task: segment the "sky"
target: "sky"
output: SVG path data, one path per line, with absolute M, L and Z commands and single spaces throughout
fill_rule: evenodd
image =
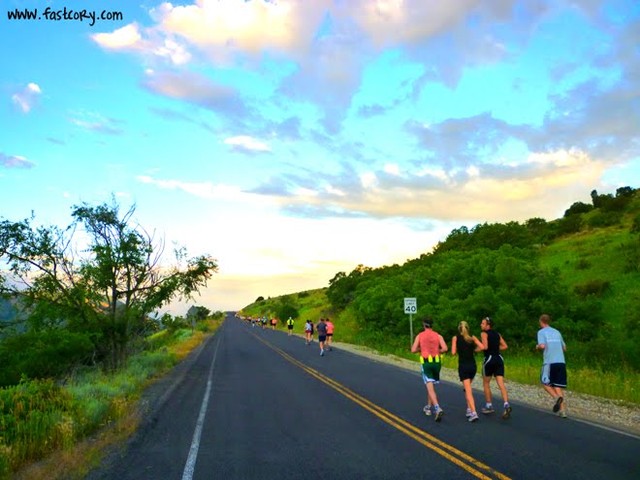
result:
M 216 310 L 236 310 L 256 300 L 326 286 L 338 271 L 348 273 L 360 264 L 371 267 L 399 264 L 428 252 L 455 228 L 541 217 L 553 221 L 576 201 L 590 202 L 590 192 L 613 193 L 620 186 L 640 187 L 640 3 L 636 0 L 403 0 L 208 0 L 164 2 L 153 0 L 0 0 L 0 218 L 17 222 L 33 214 L 41 225 L 68 226 L 73 205 L 109 203 L 114 197 L 124 211 L 135 204 L 135 220 L 169 249 L 184 246 L 190 256 L 208 254 L 218 260 L 219 270 L 194 300 L 173 304 L 168 311 L 180 316 L 192 303 Z M 9 14 L 37 11 L 37 19 L 9 19 Z

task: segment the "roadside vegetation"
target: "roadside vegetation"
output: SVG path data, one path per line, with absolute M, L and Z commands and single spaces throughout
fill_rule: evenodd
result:
M 534 350 L 540 313 L 549 313 L 568 344 L 568 366 L 571 390 L 636 404 L 640 403 L 640 288 L 640 190 L 624 186 L 612 194 L 591 193 L 591 203 L 576 202 L 567 209 L 563 217 L 554 221 L 532 218 L 523 223 L 483 224 L 455 229 L 429 253 L 403 263 L 374 269 L 360 265 L 350 273 L 340 272 L 331 279 L 327 288 L 256 301 L 242 310 L 241 314 L 251 316 L 275 316 L 284 322 L 283 305 L 299 320 L 296 331 L 308 317 L 315 322 L 321 316 L 330 316 L 336 327 L 335 340 L 371 347 L 379 352 L 410 358 L 409 316 L 403 313 L 403 298 L 417 298 L 418 312 L 412 317 L 414 335 L 421 330 L 421 316 L 433 316 L 437 330 L 450 342 L 460 320 L 467 320 L 477 335 L 482 317 L 491 316 L 510 347 L 505 353 L 509 379 L 530 384 L 539 384 L 540 354 Z M 455 359 L 446 357 L 445 366 L 455 367 Z
M 155 312 L 175 299 L 189 300 L 217 270 L 216 261 L 206 255 L 188 259 L 184 248 L 173 251 L 173 264 L 167 263 L 162 242 L 158 242 L 133 220 L 134 207 L 122 214 L 115 202 L 94 207 L 85 204 L 73 207 L 71 224 L 65 228 L 37 225 L 33 217 L 17 222 L 0 220 L 0 394 L 0 478 L 81 478 L 91 464 L 97 462 L 102 447 L 127 436 L 136 429 L 139 413 L 135 407 L 144 387 L 166 372 L 217 328 L 223 317 L 221 312 L 213 313 L 204 307 L 192 306 L 184 319 L 166 314 L 159 318 Z

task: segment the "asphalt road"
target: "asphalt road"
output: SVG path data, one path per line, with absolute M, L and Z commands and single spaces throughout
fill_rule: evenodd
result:
M 300 337 L 252 326 L 229 316 L 217 333 L 201 348 L 164 380 L 150 389 L 150 412 L 138 434 L 125 449 L 109 456 L 102 466 L 86 477 L 93 480 L 191 479 L 317 479 L 492 478 L 509 479 L 640 479 L 640 442 L 638 438 L 532 409 L 513 401 L 513 417 L 505 422 L 498 414 L 483 417 L 475 424 L 467 423 L 461 386 L 442 382 L 437 389 L 445 414 L 441 424 L 423 415 L 424 388 L 419 374 L 335 348 L 321 358 L 316 342 L 308 347 Z

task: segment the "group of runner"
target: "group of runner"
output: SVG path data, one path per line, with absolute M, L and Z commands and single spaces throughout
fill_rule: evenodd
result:
M 504 360 L 500 352 L 509 348 L 502 335 L 493 329 L 494 323 L 490 317 L 484 317 L 480 324 L 481 332 L 480 339 L 470 334 L 469 325 L 465 320 L 458 323 L 458 334 L 451 339 L 451 355 L 458 355 L 458 374 L 463 386 L 466 402 L 466 416 L 469 422 L 476 422 L 479 418 L 476 408 L 471 385 L 477 371 L 475 352 L 483 352 L 482 373 L 485 402 L 480 412 L 487 415 L 495 413 L 490 382 L 494 378 L 501 393 L 503 404 L 502 418 L 506 420 L 510 418 L 512 411 L 504 381 Z M 538 331 L 536 349 L 543 351 L 543 364 L 541 372 L 541 384 L 554 400 L 552 411 L 562 418 L 567 418 L 564 394 L 567 384 L 566 364 L 564 354 L 566 346 L 560 332 L 550 326 L 551 318 L 548 314 L 542 314 L 539 319 L 540 330 Z M 423 409 L 425 415 L 434 416 L 436 422 L 440 422 L 444 413 L 438 401 L 435 386 L 439 381 L 442 362 L 442 354 L 448 351 L 448 347 L 443 337 L 433 330 L 433 320 L 426 316 L 423 320 L 424 331 L 417 335 L 410 351 L 420 353 L 421 371 L 427 394 L 427 403 Z
M 326 350 L 332 351 L 332 341 L 334 330 L 334 325 L 329 318 L 322 317 L 315 326 L 311 320 L 306 320 L 304 328 L 306 345 L 310 345 L 313 341 L 314 332 L 318 331 L 318 341 L 320 352 L 320 356 L 324 356 Z M 293 328 L 292 325 L 290 330 Z

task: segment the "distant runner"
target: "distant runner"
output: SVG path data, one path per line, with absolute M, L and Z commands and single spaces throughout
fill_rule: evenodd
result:
M 316 327 L 318 332 L 318 338 L 320 350 L 320 356 L 324 356 L 325 352 L 324 348 L 326 339 L 327 331 L 327 326 L 324 318 L 320 318 L 320 320 Z
M 332 339 L 334 331 L 334 325 L 329 318 L 325 318 L 325 322 L 327 326 L 327 345 L 330 352 L 332 349 Z
M 293 331 L 294 323 L 294 319 L 293 321 L 292 317 L 289 317 L 287 321 L 287 323 L 288 335 L 291 336 Z
M 305 332 L 306 344 L 309 345 L 312 341 L 313 329 L 313 325 L 311 322 L 311 320 L 307 320 L 305 324 L 304 330 Z

